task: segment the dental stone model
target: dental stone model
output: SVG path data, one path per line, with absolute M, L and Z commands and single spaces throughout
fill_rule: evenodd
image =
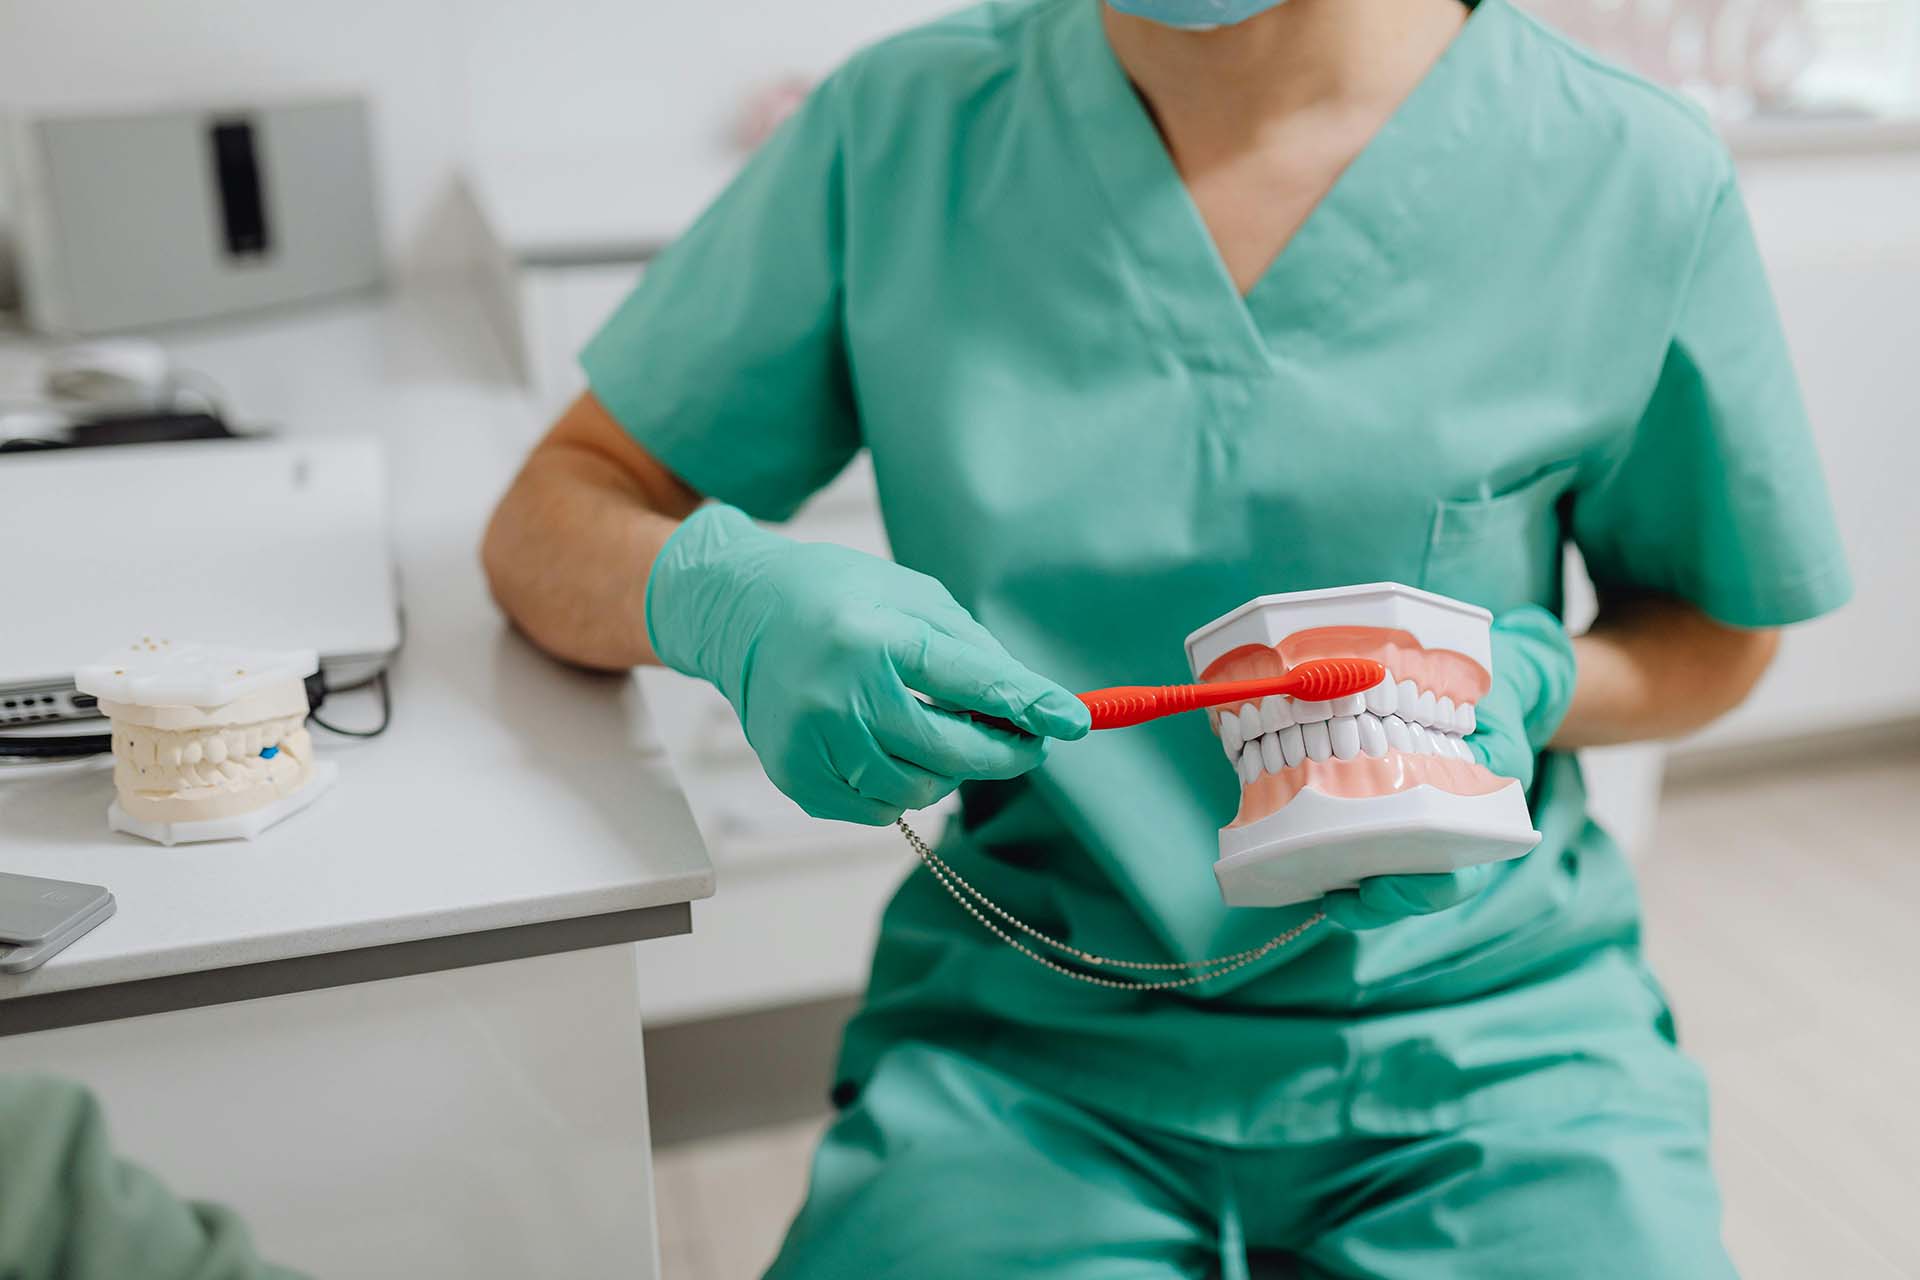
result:
M 335 766 L 313 760 L 305 720 L 309 708 L 303 679 L 318 667 L 315 651 L 261 651 L 145 638 L 125 652 L 78 670 L 75 687 L 98 698 L 100 709 L 111 719 L 116 797 L 108 812 L 109 827 L 164 844 L 253 836 L 312 802 L 334 782 Z
M 1185 643 L 1195 677 L 1207 682 L 1280 674 L 1309 658 L 1360 657 L 1383 663 L 1389 674 L 1367 694 L 1317 704 L 1278 696 L 1209 714 L 1243 787 L 1238 814 L 1221 833 L 1216 876 L 1229 906 L 1277 906 L 1310 900 L 1374 875 L 1438 872 L 1520 856 L 1537 844 L 1521 785 L 1480 765 L 1462 740 L 1474 729 L 1474 703 L 1490 688 L 1490 613 L 1480 608 L 1397 584 L 1385 583 L 1260 597 L 1193 632 Z

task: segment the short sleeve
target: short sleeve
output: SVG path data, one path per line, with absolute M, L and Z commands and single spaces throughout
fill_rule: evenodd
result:
M 1852 589 L 1821 468 L 1775 307 L 1740 195 L 1730 176 L 1711 207 L 1654 390 L 1629 440 L 1593 484 L 1577 488 L 1572 513 L 1573 535 L 1598 588 L 1656 591 L 1686 599 L 1729 626 L 1779 626 L 1826 613 L 1844 603 Z
M 580 358 L 591 389 L 624 430 L 697 491 L 733 504 L 762 519 L 783 519 L 845 466 L 859 446 L 841 323 L 842 164 L 834 81 L 829 79 L 767 142 L 703 216 L 648 267 L 639 285 L 587 345 Z

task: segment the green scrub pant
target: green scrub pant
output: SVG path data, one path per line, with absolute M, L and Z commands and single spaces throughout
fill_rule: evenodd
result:
M 771 1280 L 949 1280 L 1029 1276 L 1092 1280 L 1144 1277 L 1356 1277 L 1420 1280 L 1451 1276 L 1715 1280 L 1735 1274 L 1719 1238 L 1719 1208 L 1701 1116 L 1624 1107 L 1600 1113 L 1515 1117 L 1413 1139 L 1365 1138 L 1261 1148 L 1225 1147 L 1114 1122 L 944 1049 L 907 1043 L 890 1050 L 826 1136 L 815 1158 L 810 1193 L 769 1276 Z

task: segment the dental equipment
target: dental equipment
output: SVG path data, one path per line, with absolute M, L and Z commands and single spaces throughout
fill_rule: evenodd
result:
M 313 758 L 306 722 L 309 709 L 306 679 L 319 669 L 314 650 L 274 651 L 182 643 L 144 637 L 125 651 L 78 670 L 74 683 L 81 692 L 99 699 L 99 709 L 110 718 L 116 797 L 108 811 L 109 827 L 162 844 L 251 837 L 311 804 L 336 780 L 336 766 Z
M 1212 716 L 1221 743 L 1243 786 L 1235 819 L 1220 832 L 1216 877 L 1229 906 L 1281 906 L 1308 901 L 1372 876 L 1445 872 L 1523 855 L 1539 842 L 1520 783 L 1485 769 L 1464 743 L 1475 727 L 1474 703 L 1488 690 L 1491 676 L 1490 614 L 1482 608 L 1397 584 L 1379 583 L 1259 597 L 1192 633 L 1185 643 L 1191 667 L 1202 682 L 1232 682 L 1328 657 L 1368 657 L 1387 673 L 1363 693 L 1322 701 L 1270 696 Z
M 1229 907 L 1280 907 L 1311 901 L 1374 876 L 1443 872 L 1521 856 L 1538 844 L 1521 786 L 1484 768 L 1464 743 L 1476 726 L 1474 705 L 1491 683 L 1491 614 L 1485 609 L 1392 582 L 1259 597 L 1188 635 L 1185 647 L 1199 685 L 1103 689 L 1081 694 L 1098 729 L 1120 727 L 1207 706 L 1224 749 L 1243 781 L 1239 813 L 1220 833 L 1215 877 Z M 966 880 L 902 818 L 895 823 L 934 878 L 982 927 L 1041 966 L 1083 983 L 1129 991 L 1186 988 L 1238 970 L 1291 943 L 1326 920 L 1318 910 L 1255 948 L 1197 961 L 1122 960 L 1090 953 L 1042 932 L 1011 914 Z M 969 713 L 993 726 L 1019 731 L 1004 719 Z M 1180 974 L 1136 979 L 1123 971 Z

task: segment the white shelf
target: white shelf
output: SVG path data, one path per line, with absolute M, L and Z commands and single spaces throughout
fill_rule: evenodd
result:
M 679 235 L 726 186 L 745 158 L 735 152 L 696 149 L 680 156 L 650 155 L 612 164 L 603 152 L 583 156 L 564 153 L 489 155 L 468 164 L 464 177 L 475 203 L 500 245 L 522 267 L 566 267 L 643 262 Z
M 1723 124 L 1720 132 L 1737 159 L 1920 151 L 1920 110 L 1888 115 L 1828 113 L 1765 115 Z

